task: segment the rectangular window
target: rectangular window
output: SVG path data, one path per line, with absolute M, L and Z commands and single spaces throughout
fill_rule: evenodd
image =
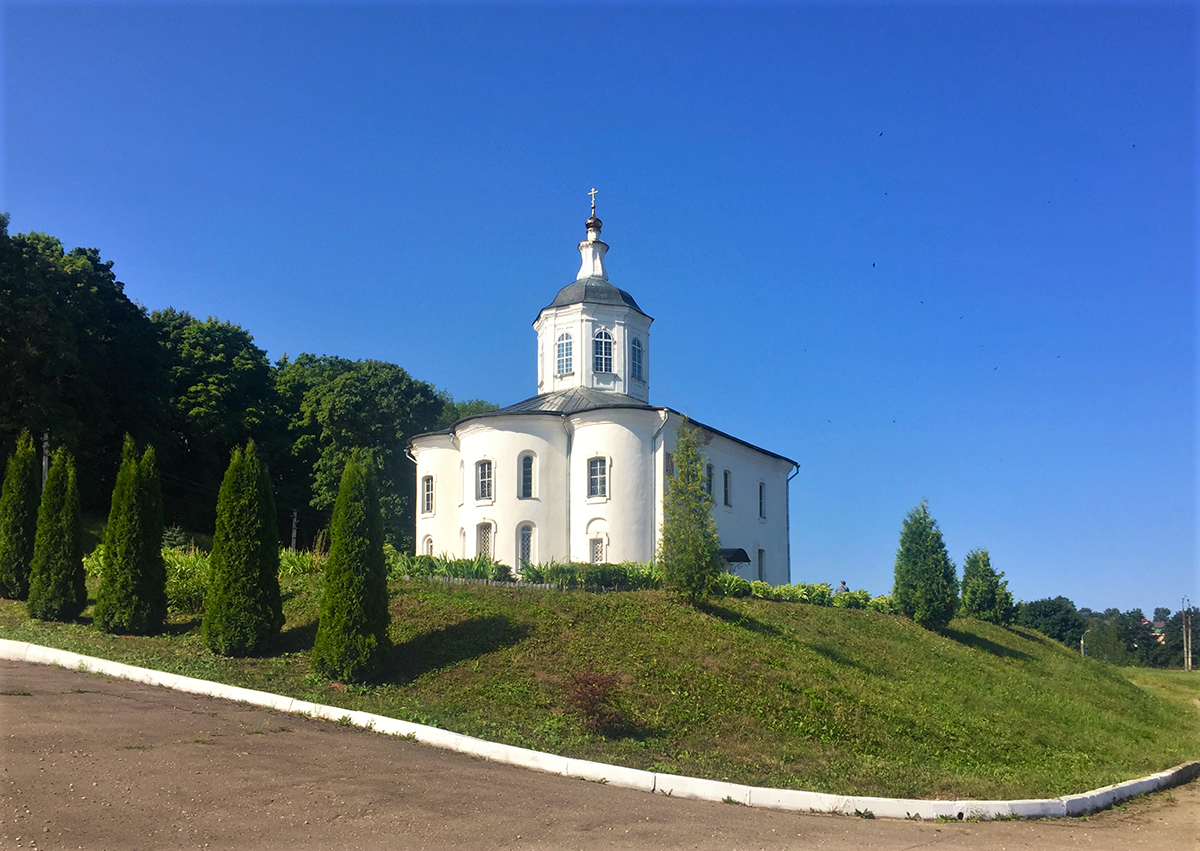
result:
M 667 476 L 675 476 L 675 468 L 673 456 L 671 452 L 664 452 L 664 474 Z
M 731 471 L 727 470 L 723 470 L 723 505 L 727 507 L 732 507 L 732 490 Z
M 591 563 L 596 564 L 604 563 L 604 541 L 601 537 L 590 540 L 590 549 Z
M 492 557 L 492 525 L 489 523 L 482 523 L 477 526 L 477 554 Z
M 758 482 L 758 515 L 760 519 L 765 519 L 766 487 L 764 482 Z
M 706 492 L 711 500 L 713 493 L 713 488 L 714 468 L 712 464 L 707 464 L 705 468 L 705 486 Z
M 766 554 L 764 549 L 758 549 L 757 577 L 759 581 L 765 581 L 765 560 Z
M 434 484 L 432 476 L 425 476 L 422 480 L 422 512 L 426 514 L 433 514 L 434 506 Z
M 493 498 L 493 474 L 491 461 L 482 461 L 477 464 L 477 479 L 476 498 L 479 500 L 489 500 Z
M 607 497 L 607 489 L 606 458 L 591 458 L 588 463 L 588 497 Z
M 631 377 L 636 380 L 643 380 L 642 351 L 642 345 L 639 339 L 635 338 L 631 344 L 630 369 Z

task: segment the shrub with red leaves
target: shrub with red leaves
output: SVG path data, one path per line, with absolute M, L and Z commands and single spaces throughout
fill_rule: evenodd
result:
M 623 713 L 616 703 L 618 674 L 599 671 L 594 665 L 571 674 L 564 686 L 564 694 L 567 705 L 578 714 L 585 729 L 594 733 L 602 733 L 613 728 L 625 720 Z

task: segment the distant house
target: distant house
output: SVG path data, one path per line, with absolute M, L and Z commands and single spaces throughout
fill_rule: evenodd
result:
M 671 452 L 684 417 L 679 412 L 649 403 L 651 319 L 630 294 L 609 282 L 604 259 L 609 246 L 600 239 L 602 222 L 593 214 L 585 223 L 587 238 L 577 245 L 583 260 L 576 279 L 562 288 L 532 323 L 537 336 L 537 395 L 498 410 L 464 418 L 447 429 L 414 436 L 408 446 L 417 466 L 416 551 L 423 554 L 448 554 L 470 558 L 482 553 L 519 569 L 523 563 L 647 561 L 654 558 L 661 531 L 665 476 L 673 473 Z M 799 468 L 795 461 L 706 425 L 695 422 L 706 458 L 705 479 L 723 552 L 732 569 L 744 577 L 782 585 L 790 581 L 789 482 Z

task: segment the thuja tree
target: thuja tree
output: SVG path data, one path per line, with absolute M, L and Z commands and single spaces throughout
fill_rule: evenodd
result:
M 958 585 L 955 566 L 947 554 L 940 529 L 929 513 L 927 502 L 923 501 L 908 513 L 903 523 L 894 571 L 893 601 L 900 612 L 927 629 L 936 630 L 944 629 L 955 614 L 958 604 Z
M 664 569 L 664 584 L 693 605 L 709 597 L 723 568 L 715 523 L 712 516 L 712 501 L 705 487 L 703 473 L 704 459 L 699 447 L 696 431 L 685 422 L 678 431 L 674 453 L 674 474 L 666 476 L 663 510 L 663 521 L 658 560 Z
M 330 527 L 330 552 L 324 568 L 324 591 L 312 657 L 314 669 L 326 677 L 342 681 L 359 682 L 376 678 L 384 664 L 388 647 L 387 631 L 390 618 L 387 605 L 386 570 L 383 550 L 384 530 L 377 484 L 372 469 L 352 457 L 347 462 L 341 478 Z
M 213 652 L 228 656 L 246 655 L 260 650 L 278 634 L 284 622 L 278 577 L 279 563 L 279 545 L 273 494 L 266 467 L 260 459 L 254 441 L 249 441 L 244 449 L 235 449 L 220 488 L 215 531 L 210 559 L 210 580 L 205 599 L 202 632 L 204 642 Z
M 104 535 L 101 563 L 101 579 L 94 610 L 94 623 L 99 629 L 114 633 L 145 634 L 161 630 L 167 615 L 166 572 L 161 552 L 163 525 L 162 499 L 154 449 L 148 446 L 140 456 L 131 437 L 126 436 L 121 463 L 114 488 L 110 512 Z
M 1007 581 L 1003 581 L 1004 572 L 996 573 L 991 565 L 988 550 L 981 547 L 968 553 L 964 562 L 959 616 L 973 617 L 1001 625 L 1011 623 L 1015 615 L 1015 609 L 1013 597 L 1007 586 Z
M 8 458 L 0 499 L 0 596 L 25 600 L 28 594 L 30 565 L 33 553 L 39 506 L 40 475 L 35 448 L 30 433 L 21 431 L 14 454 Z
M 86 606 L 87 596 L 82 558 L 82 539 L 80 505 L 74 459 L 65 449 L 59 448 L 53 454 L 39 509 L 34 553 L 31 565 L 28 610 L 32 617 L 44 620 L 66 621 L 76 619 Z

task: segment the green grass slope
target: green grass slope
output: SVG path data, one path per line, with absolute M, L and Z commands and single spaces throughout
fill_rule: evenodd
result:
M 166 636 L 109 637 L 84 624 L 45 624 L 28 621 L 22 604 L 0 601 L 0 636 L 421 722 L 501 742 L 634 767 L 754 784 L 849 794 L 913 797 L 1023 798 L 1078 792 L 1159 770 L 1200 755 L 1200 676 L 1147 677 L 1137 686 L 1119 670 L 1084 659 L 1034 632 L 956 620 L 945 635 L 930 633 L 901 618 L 871 612 L 729 598 L 705 610 L 690 609 L 657 592 L 593 594 L 411 582 L 394 583 L 390 588 L 394 652 L 381 685 L 347 688 L 315 677 L 309 664 L 319 597 L 319 576 L 301 576 L 285 585 L 287 623 L 274 655 L 245 659 L 216 658 L 204 649 L 196 620 L 174 623 Z M 565 697 L 571 676 L 590 667 L 617 674 L 615 694 L 626 721 L 603 735 L 591 733 Z

